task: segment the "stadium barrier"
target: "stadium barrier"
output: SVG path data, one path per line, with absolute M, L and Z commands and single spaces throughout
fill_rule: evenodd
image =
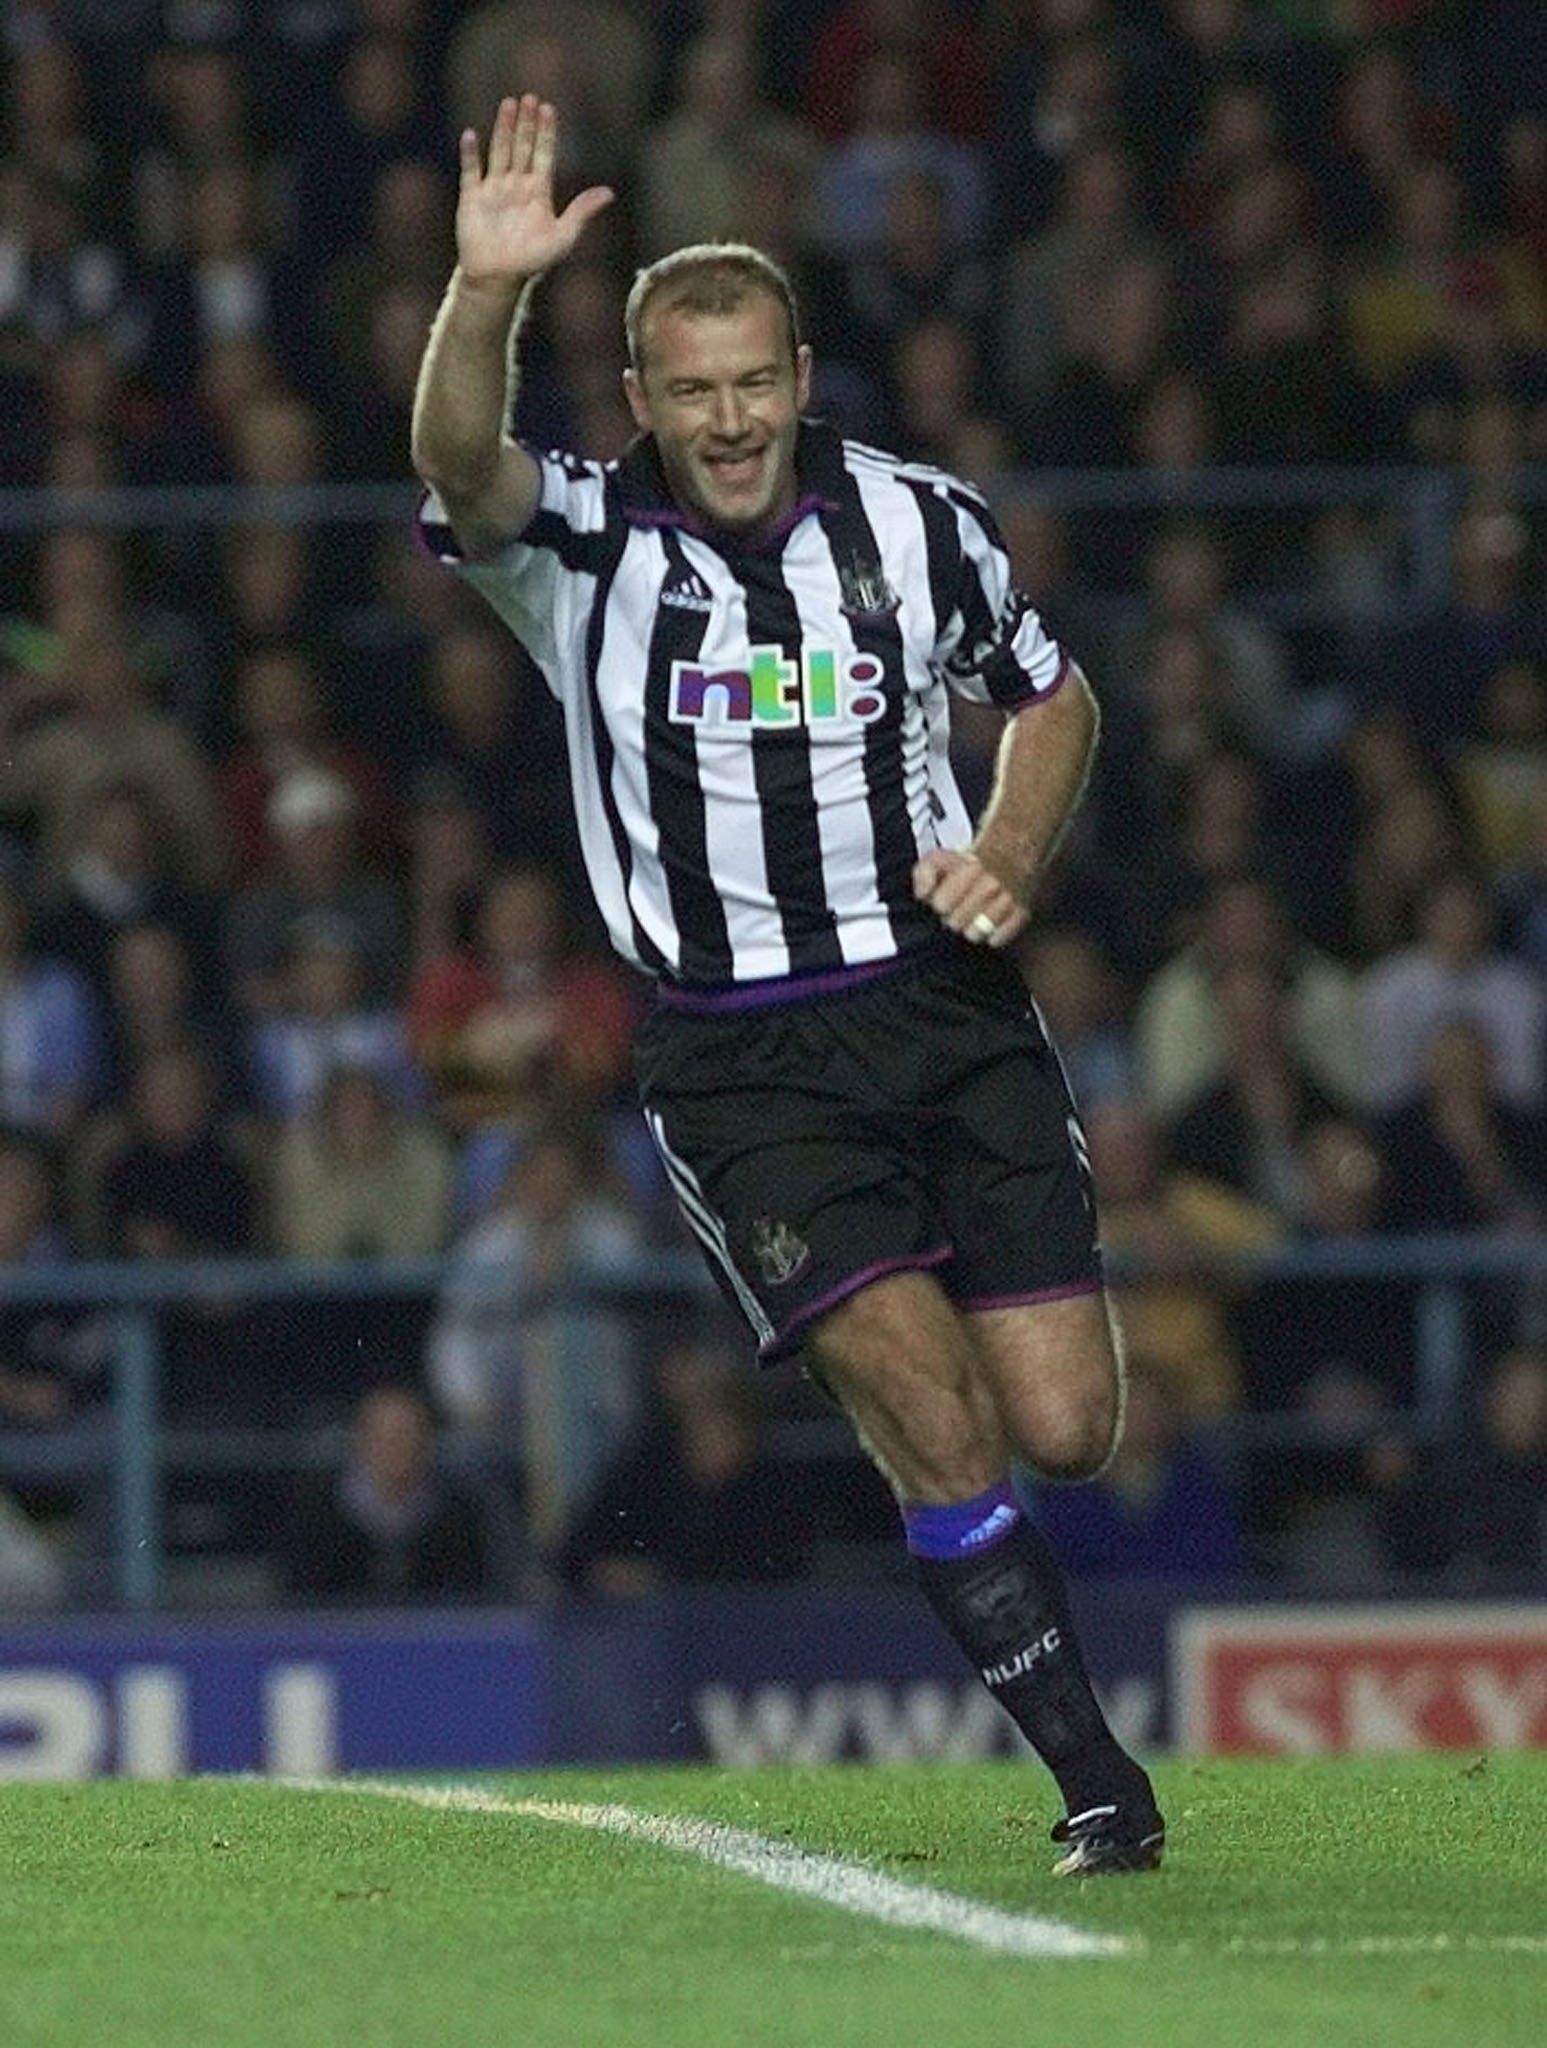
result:
M 1440 606 L 1449 589 L 1454 524 L 1470 493 L 1462 470 L 1437 465 L 1213 465 L 1192 469 L 1027 469 L 991 479 L 986 492 L 997 505 L 1024 499 L 1061 514 L 1131 516 L 1227 513 L 1248 524 L 1255 517 L 1278 523 L 1340 507 L 1378 514 L 1389 529 L 1389 586 L 1361 592 L 1355 602 L 1331 588 L 1255 588 L 1239 594 L 1253 609 L 1285 626 L 1393 627 Z M 410 481 L 263 486 L 205 485 L 119 486 L 101 489 L 0 488 L 0 535 L 74 528 L 170 534 L 249 523 L 360 528 L 407 523 L 418 503 L 418 487 Z M 1547 502 L 1547 464 L 1525 464 L 1509 478 L 1512 500 L 1525 506 Z
M 314 1264 L 253 1260 L 146 1263 L 43 1264 L 0 1271 L 0 1307 L 92 1311 L 111 1319 L 112 1356 L 103 1406 L 63 1429 L 11 1430 L 0 1441 L 0 1481 L 105 1482 L 109 1505 L 107 1601 L 128 1611 L 152 1612 L 164 1602 L 163 1488 L 168 1474 L 300 1471 L 337 1462 L 340 1432 L 316 1427 L 203 1428 L 184 1425 L 164 1414 L 164 1317 L 202 1303 L 357 1305 L 361 1311 L 406 1300 L 433 1301 L 448 1269 L 434 1259 Z M 1419 1236 L 1294 1246 L 1214 1264 L 1213 1271 L 1237 1284 L 1287 1284 L 1309 1290 L 1334 1279 L 1372 1279 L 1416 1288 L 1412 1400 L 1406 1420 L 1414 1434 L 1431 1441 L 1460 1422 L 1472 1349 L 1466 1290 L 1482 1283 L 1536 1293 L 1547 1278 L 1547 1242 L 1538 1237 Z M 695 1254 L 660 1251 L 642 1255 L 605 1288 L 571 1289 L 554 1304 L 559 1345 L 573 1344 L 575 1374 L 584 1372 L 585 1311 L 604 1303 L 644 1310 L 717 1298 Z M 1325 1446 L 1327 1437 L 1302 1415 L 1239 1412 L 1214 1425 L 1224 1451 Z M 776 1456 L 840 1455 L 851 1450 L 846 1426 L 837 1420 L 795 1424 L 772 1444 Z M 454 1438 L 448 1447 L 452 1461 L 475 1472 L 483 1453 L 478 1442 Z M 1143 1268 L 1132 1261 L 1112 1261 L 1112 1279 L 1142 1278 Z M 1368 1424 L 1371 1430 L 1390 1426 L 1386 1415 Z

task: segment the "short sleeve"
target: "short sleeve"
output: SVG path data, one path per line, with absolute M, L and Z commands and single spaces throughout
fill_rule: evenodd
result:
M 563 657 L 557 620 L 565 575 L 595 574 L 605 551 L 611 500 L 608 472 L 602 464 L 565 452 L 528 450 L 539 467 L 541 483 L 538 505 L 520 534 L 470 557 L 454 534 L 445 507 L 433 491 L 427 491 L 418 510 L 418 530 L 427 548 L 441 561 L 459 571 L 501 617 L 552 681 Z
M 1012 712 L 1052 695 L 1064 680 L 1069 663 L 1061 648 L 1046 632 L 1030 600 L 1012 586 L 1010 555 L 986 501 L 962 484 L 953 483 L 940 489 L 954 516 L 958 557 L 955 567 L 955 607 L 943 621 L 934 660 L 953 688 L 965 698 Z

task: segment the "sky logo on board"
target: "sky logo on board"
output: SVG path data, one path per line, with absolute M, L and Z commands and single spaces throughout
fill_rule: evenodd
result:
M 751 646 L 746 669 L 718 669 L 681 661 L 673 662 L 670 675 L 669 716 L 675 724 L 764 728 L 812 726 L 843 722 L 869 724 L 886 712 L 882 662 L 866 654 L 841 657 L 835 650 L 817 645 L 804 646 L 798 659 L 788 658 L 779 644 Z

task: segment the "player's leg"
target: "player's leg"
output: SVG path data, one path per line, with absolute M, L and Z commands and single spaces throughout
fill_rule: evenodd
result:
M 950 1504 L 978 1495 L 1005 1475 L 1009 1455 L 986 1380 L 961 1318 L 928 1272 L 910 1271 L 888 1276 L 854 1293 L 816 1324 L 805 1346 L 810 1365 L 847 1414 L 863 1446 L 901 1503 Z
M 1077 1481 L 1094 1477 L 1108 1461 L 1119 1435 L 1122 1407 L 1120 1354 L 1109 1299 L 1100 1289 L 1042 1302 L 965 1312 L 966 1321 L 1011 1452 L 1050 1480 Z
M 1120 1344 L 1106 1293 L 1088 1292 L 1048 1301 L 970 1313 L 965 1316 L 986 1387 L 991 1390 L 997 1422 L 1014 1456 L 1056 1482 L 1092 1479 L 1109 1459 L 1121 1428 L 1123 1399 Z M 1089 1789 L 1070 1798 L 1069 1817 L 1054 1834 L 1070 1843 L 1071 1868 L 1145 1868 L 1160 1860 L 1164 1828 L 1146 1774 L 1127 1757 L 1107 1772 L 1099 1799 Z M 1068 1620 L 1061 1578 L 1054 1569 L 1047 1593 Z
M 1057 1776 L 1072 1815 L 1120 1796 L 1134 1807 L 1133 1766 L 1108 1732 L 1083 1671 L 1055 1563 L 1015 1501 L 992 1381 L 961 1314 L 925 1269 L 946 1269 L 975 1309 L 1070 1281 L 1098 1289 L 1091 1217 L 1070 1147 L 1061 1077 L 1020 996 L 995 976 L 989 1007 L 966 1001 L 954 974 L 937 990 L 924 974 L 895 989 L 884 983 L 818 1012 L 714 1021 L 657 1015 L 641 1035 L 641 1082 L 648 1122 L 686 1218 L 719 1281 L 755 1330 L 765 1360 L 804 1346 L 897 1494 L 921 1582 L 947 1627 Z M 1027 1215 L 1035 1232 L 1056 1193 L 1057 1233 L 1036 1232 L 1041 1264 L 1027 1274 Z M 984 1032 L 1004 1044 L 984 1087 Z M 951 1054 L 967 1083 L 952 1094 Z
M 928 1273 L 894 1275 L 856 1292 L 817 1322 L 807 1348 L 822 1379 L 850 1416 L 861 1440 L 895 1491 L 920 1585 L 941 1620 L 1054 1775 L 1068 1807 L 1057 1837 L 1070 1843 L 1063 1867 L 1084 1872 L 1144 1869 L 1159 1861 L 1164 1834 L 1146 1776 L 1112 1737 L 1084 1669 L 1060 1571 L 1045 1542 L 1024 1516 L 1010 1484 L 1009 1451 L 990 1375 L 968 1324 Z
M 954 961 L 938 979 L 922 975 L 898 1001 L 910 1011 L 896 1026 L 902 1043 L 930 1048 L 930 1082 L 919 1094 L 919 1165 L 953 1254 L 938 1270 L 942 1287 L 959 1312 L 984 1390 L 993 1396 L 997 1432 L 1015 1450 L 1030 1442 L 1036 1462 L 1067 1477 L 1090 1476 L 1110 1453 L 1119 1415 L 1119 1380 L 1103 1296 L 1094 1199 L 1084 1139 L 1060 1063 L 1012 965 L 996 954 Z M 1021 1517 L 997 1545 L 984 1544 L 987 1504 L 954 1518 L 903 1508 L 920 1579 L 938 1612 L 1056 1775 L 1068 1801 L 1069 1868 L 1084 1870 L 1146 1868 L 1158 1861 L 1164 1833 L 1147 1777 L 1111 1736 L 1087 1681 L 1057 1564 L 1038 1532 Z M 1002 1499 L 993 1502 L 994 1530 L 1013 1511 L 1006 1462 Z

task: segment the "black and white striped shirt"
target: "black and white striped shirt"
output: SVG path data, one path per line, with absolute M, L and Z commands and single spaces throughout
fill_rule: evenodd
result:
M 542 455 L 540 505 L 520 538 L 476 562 L 464 559 L 432 494 L 420 515 L 429 545 L 461 568 L 532 654 L 564 710 L 579 831 L 597 901 L 619 952 L 664 982 L 707 991 L 871 970 L 938 932 L 936 915 L 913 900 L 911 868 L 927 850 L 965 846 L 972 832 L 948 759 L 948 690 L 1013 711 L 1058 689 L 1067 664 L 1028 603 L 1011 589 L 1008 553 L 983 498 L 942 471 L 873 450 L 806 421 L 796 443 L 799 501 L 791 518 L 758 545 L 701 529 L 670 495 L 648 439 L 606 466 L 559 452 Z

